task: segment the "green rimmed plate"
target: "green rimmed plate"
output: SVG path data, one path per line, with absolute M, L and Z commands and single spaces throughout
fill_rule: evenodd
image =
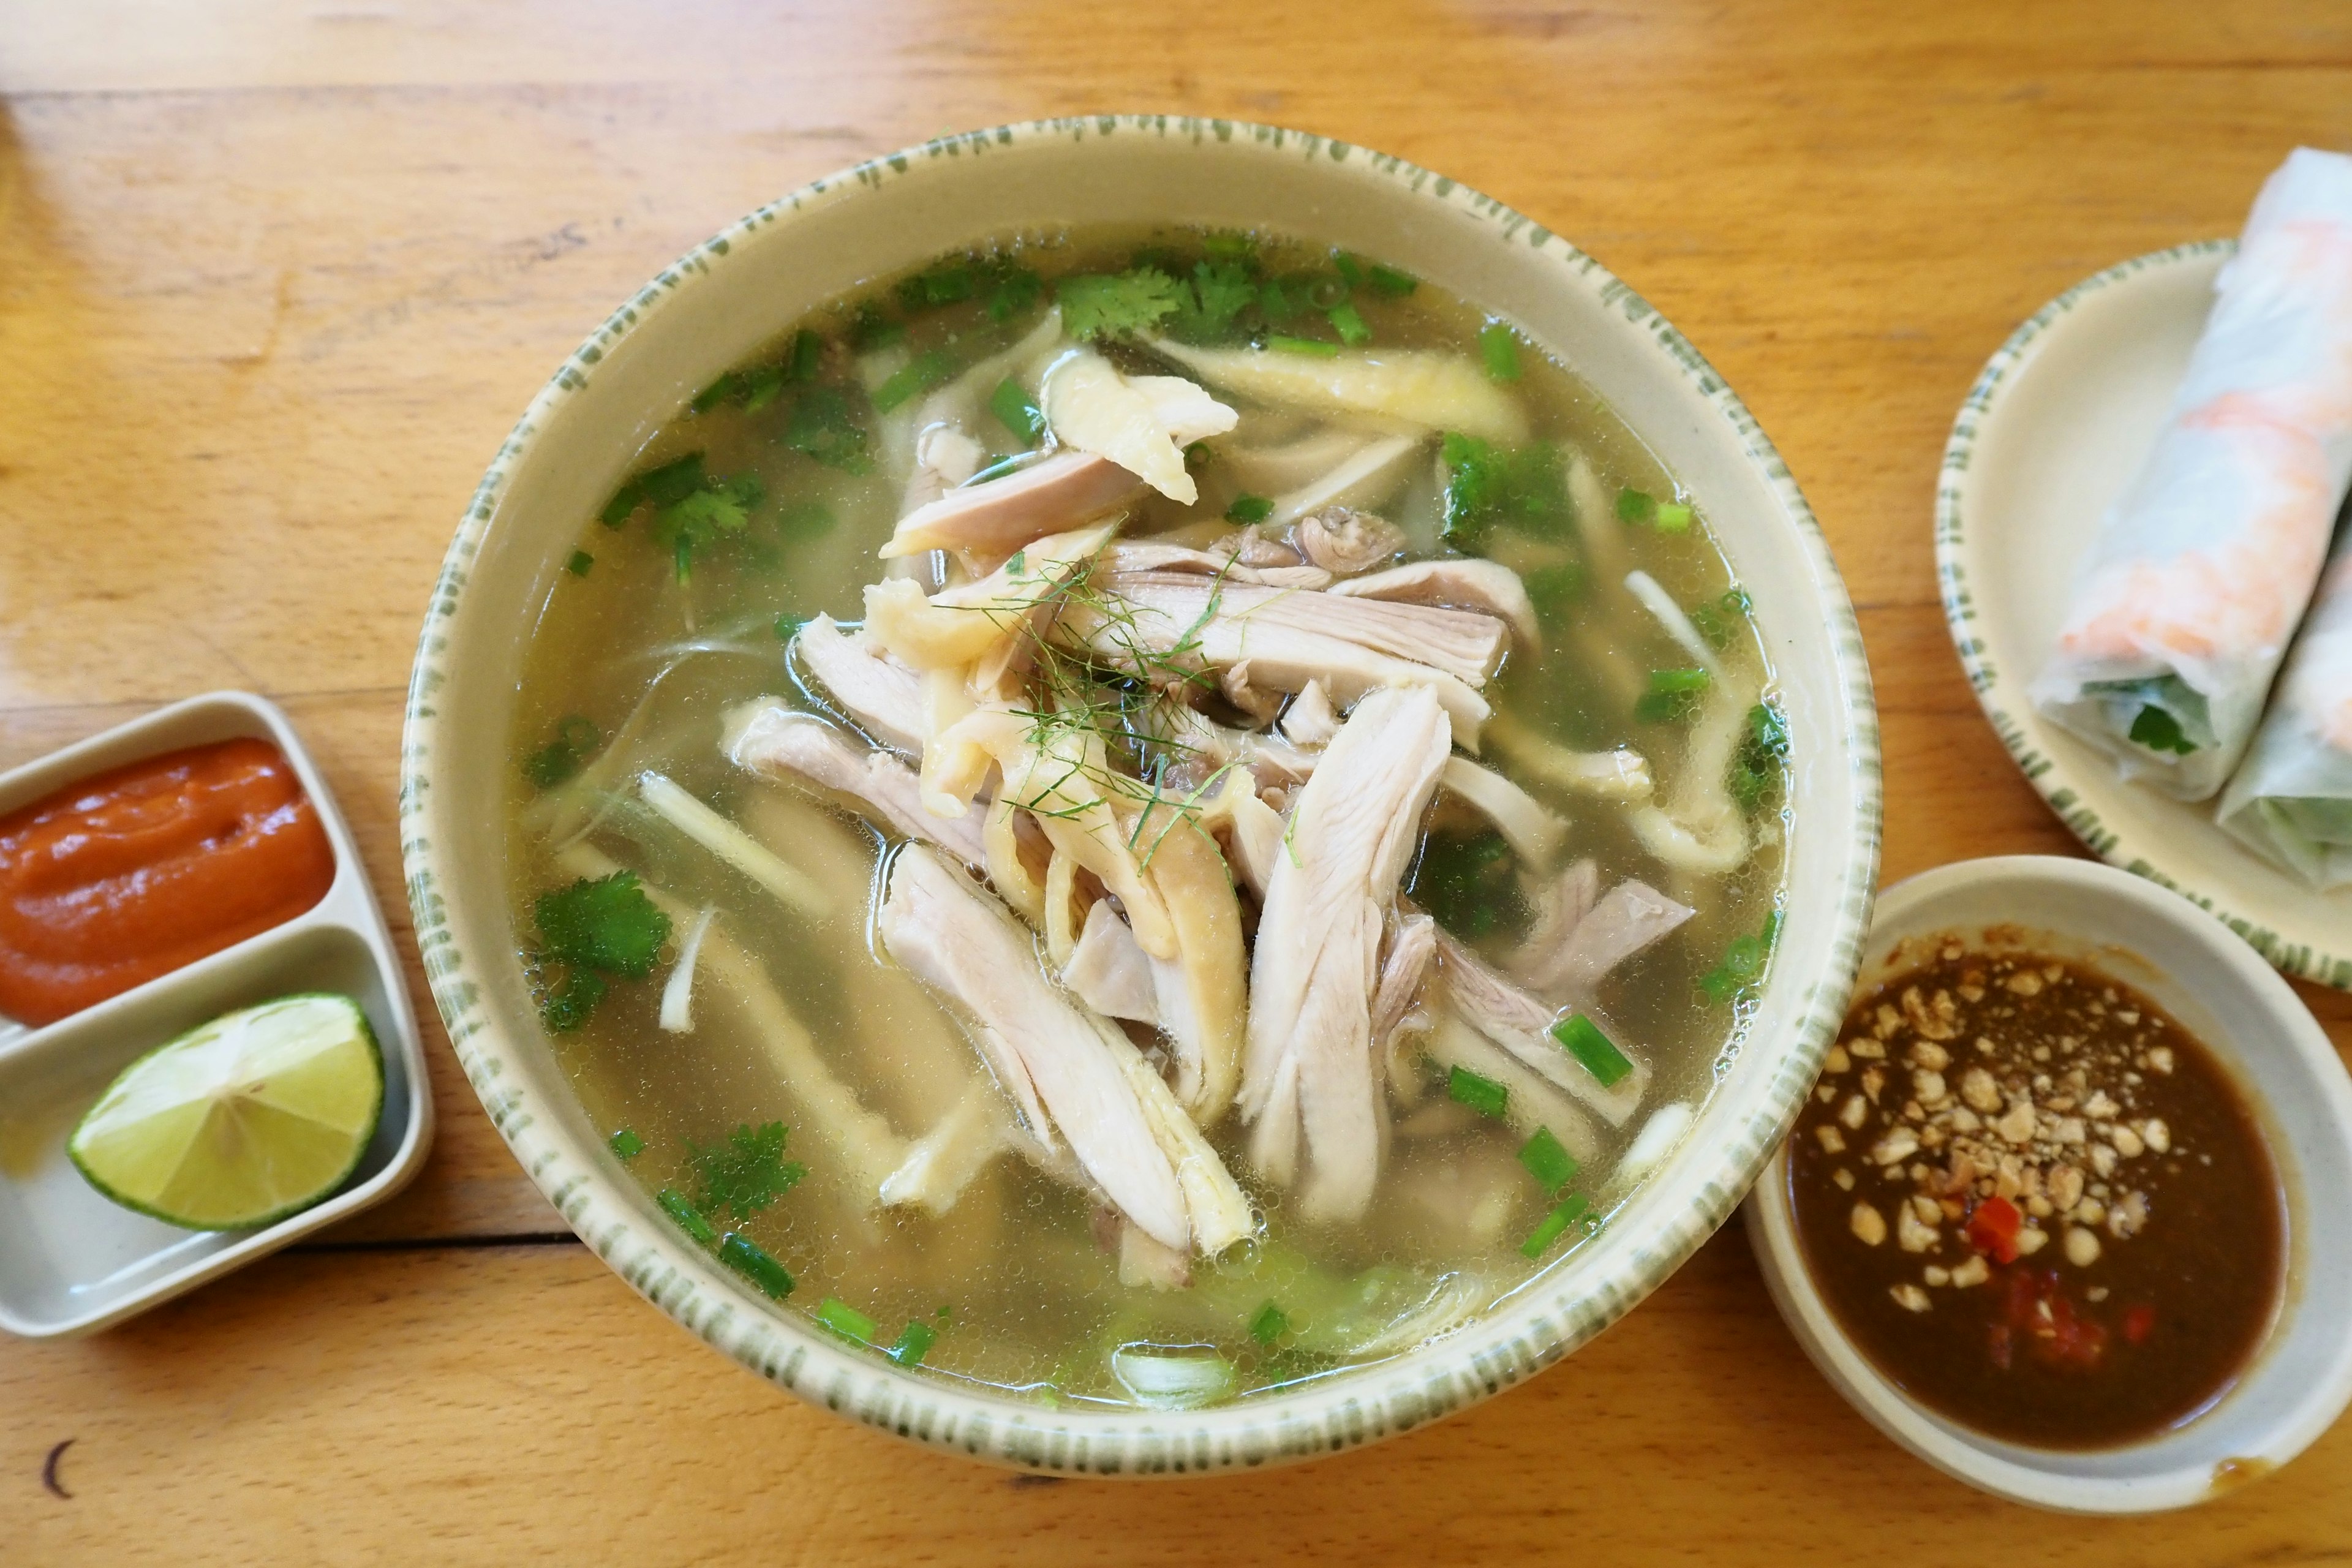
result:
M 1961 408 L 1946 449 L 1937 491 L 1936 548 L 1943 605 L 1956 647 L 1985 713 L 2023 773 L 2083 843 L 2110 863 L 2175 890 L 2221 920 L 2284 973 L 2352 990 L 2352 889 L 2322 894 L 2253 855 L 2213 823 L 2210 805 L 2185 804 L 2121 781 L 2106 760 L 2033 711 L 2025 689 L 2051 648 L 2077 565 L 2107 510 L 2148 454 L 2209 312 L 2214 278 L 2235 243 L 2210 239 L 2138 257 L 2085 279 L 2031 317 L 1990 359 Z

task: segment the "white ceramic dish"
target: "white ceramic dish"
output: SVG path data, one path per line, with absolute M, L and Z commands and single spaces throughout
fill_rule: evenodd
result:
M 631 1284 L 694 1332 L 795 1394 L 899 1435 L 1002 1463 L 1095 1475 L 1188 1472 L 1308 1458 L 1373 1440 L 1460 1409 L 1565 1356 L 1629 1310 L 1717 1228 L 1790 1122 L 1841 1015 L 1874 886 L 1879 815 L 1876 729 L 1865 662 L 1845 594 L 1803 500 L 1751 416 L 1691 345 L 1600 265 L 1520 216 L 1426 170 L 1320 138 L 1228 121 L 1109 116 L 1034 123 L 943 139 L 818 182 L 751 215 L 658 276 L 572 356 L 524 415 L 458 529 L 422 635 L 405 736 L 403 831 L 413 905 L 436 999 L 470 1079 L 520 1163 L 582 1237 Z M 1399 265 L 1506 315 L 1576 367 L 1701 499 L 1756 612 L 1790 721 L 1795 774 L 1785 934 L 1751 1027 L 1688 1139 L 1601 1232 L 1482 1321 L 1389 1363 L 1198 1413 L 1055 1409 L 899 1369 L 815 1330 L 800 1310 L 759 1300 L 661 1214 L 588 1123 L 538 1023 L 507 899 L 505 828 L 492 810 L 516 764 L 509 746 L 520 663 L 539 607 L 587 524 L 649 437 L 706 384 L 815 303 L 993 234 L 1089 222 L 1186 222 L 1303 234 Z
M 1821 1372 L 1882 1432 L 1937 1468 L 1986 1491 L 2049 1509 L 2084 1513 L 2137 1514 L 2196 1504 L 2291 1460 L 2338 1417 L 2352 1393 L 2352 1085 L 2326 1036 L 2289 987 L 2248 949 L 2182 900 L 2145 880 L 2092 862 L 2055 857 L 2011 857 L 1960 862 L 1914 877 L 1882 894 L 1859 983 L 1866 988 L 1892 976 L 1904 942 L 1954 931 L 1979 941 L 1988 926 L 2021 927 L 2022 947 L 2090 963 L 2140 989 L 2210 1047 L 2247 1096 L 2279 1167 L 2288 1207 L 2288 1276 L 2283 1308 L 2248 1372 L 2211 1409 L 2185 1426 L 2149 1441 L 2096 1453 L 2037 1450 L 1985 1437 L 1916 1405 L 1876 1371 L 1844 1335 L 1811 1280 L 1788 1197 L 1786 1153 L 1775 1153 L 1748 1198 L 1745 1213 L 1751 1242 L 1781 1314 Z
M 0 776 L 0 816 L 79 778 L 152 755 L 246 735 L 272 741 L 293 763 L 332 846 L 337 868 L 325 898 L 294 920 L 39 1029 L 0 1019 L 0 1329 L 30 1338 L 80 1334 L 109 1326 L 392 1196 L 417 1173 L 429 1149 L 434 1122 L 422 1049 L 397 959 L 349 832 L 324 784 L 281 710 L 257 696 L 219 691 L 176 703 Z M 221 1013 L 293 991 L 338 991 L 358 1000 L 382 1047 L 386 1078 L 383 1118 L 352 1177 L 327 1201 L 257 1232 L 187 1231 L 116 1205 L 89 1185 L 65 1154 L 65 1142 L 82 1115 L 122 1068 L 155 1047 Z
M 1959 413 L 1946 451 L 1937 502 L 1937 553 L 1945 610 L 1958 650 L 1986 714 L 2023 773 L 2082 842 L 2112 864 L 2175 889 L 2224 921 L 2284 972 L 2340 988 L 2352 988 L 2352 889 L 2324 894 L 2258 857 L 2214 824 L 2210 805 L 2189 805 L 2121 781 L 2110 762 L 2034 711 L 2025 689 L 2052 648 L 2077 565 L 2106 512 L 2148 453 L 2210 309 L 2213 277 L 2235 247 L 2222 239 L 2184 246 L 2126 261 L 2074 287 L 2029 320 L 1989 362 Z

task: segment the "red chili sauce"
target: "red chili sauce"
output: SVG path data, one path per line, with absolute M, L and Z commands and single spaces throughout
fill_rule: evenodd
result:
M 1922 947 L 1927 962 L 1859 998 L 1789 1145 L 1790 1194 L 1811 1270 L 1834 1316 L 1879 1371 L 1927 1406 L 1992 1436 L 2046 1448 L 2093 1449 L 2130 1442 L 2191 1420 L 2232 1386 L 2265 1338 L 2282 1290 L 2285 1222 L 2278 1179 L 2259 1130 L 2226 1074 L 2200 1043 L 2142 995 L 2090 967 L 2025 952 L 1973 951 L 1948 938 Z
M 74 784 L 0 819 L 0 1015 L 35 1026 L 55 1021 L 294 918 L 323 899 L 335 874 L 332 847 L 292 767 L 277 747 L 259 740 L 237 739 L 152 757 Z

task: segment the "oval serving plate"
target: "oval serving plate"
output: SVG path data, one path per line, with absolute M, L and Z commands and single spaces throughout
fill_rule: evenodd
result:
M 2072 288 L 2027 321 L 1989 361 L 1961 408 L 1945 451 L 1937 491 L 1936 550 L 1943 606 L 1957 649 L 1984 712 L 2023 773 L 2079 839 L 2111 864 L 2177 891 L 2229 925 L 2284 973 L 2352 990 L 2352 889 L 2322 894 L 2255 856 L 2214 824 L 2210 805 L 2183 803 L 2125 783 L 2095 750 L 2041 718 L 2025 689 L 2050 652 L 2076 570 L 2102 520 L 2148 454 L 2209 312 L 2215 274 L 2236 247 L 2227 239 L 2192 243 L 2125 261 Z

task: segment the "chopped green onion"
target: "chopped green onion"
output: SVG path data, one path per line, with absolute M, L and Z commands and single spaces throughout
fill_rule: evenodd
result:
M 1694 510 L 1688 504 L 1669 502 L 1659 504 L 1655 511 L 1654 525 L 1663 532 L 1679 532 L 1687 531 L 1694 519 Z
M 1580 1013 L 1573 1013 L 1551 1027 L 1552 1037 L 1604 1088 L 1613 1087 L 1632 1070 L 1633 1064 L 1590 1018 Z
M 586 576 L 593 566 L 594 557 L 584 550 L 574 550 L 567 563 L 567 570 L 575 576 Z
M 774 631 L 780 641 L 789 644 L 808 623 L 809 618 L 779 612 L 774 620 Z
M 1517 1152 L 1518 1161 L 1542 1186 L 1548 1194 L 1556 1194 L 1579 1172 L 1579 1164 L 1548 1127 L 1539 1127 Z
M 746 395 L 741 398 L 741 405 L 746 413 L 756 412 L 775 400 L 781 394 L 787 378 L 787 367 L 771 364 L 755 372 L 745 381 Z
M 1253 236 L 1244 232 L 1217 232 L 1205 235 L 1202 241 L 1202 249 L 1209 257 L 1224 260 L 1247 260 L 1255 255 L 1256 243 Z
M 1583 1217 L 1589 1206 L 1587 1200 L 1580 1195 L 1572 1194 L 1550 1212 L 1521 1245 L 1522 1254 L 1531 1259 L 1539 1258 L 1553 1246 L 1569 1227 Z
M 1712 682 L 1709 673 L 1704 667 L 1652 670 L 1649 676 L 1649 690 L 1658 693 L 1678 693 L 1705 691 Z
M 822 338 L 814 331 L 803 329 L 796 333 L 787 355 L 788 378 L 794 382 L 807 382 L 814 379 L 820 366 L 824 345 Z
M 1268 1299 L 1252 1318 L 1248 1325 L 1248 1333 L 1261 1346 L 1270 1347 L 1290 1330 L 1292 1324 L 1276 1302 Z
M 1267 350 L 1312 357 L 1332 358 L 1339 353 L 1339 345 L 1332 342 L 1282 334 L 1268 334 L 1265 344 Z
M 1317 310 L 1328 310 L 1344 301 L 1349 296 L 1349 283 L 1342 278 L 1326 276 L 1307 280 L 1304 285 L 1307 302 Z
M 1006 427 L 1025 440 L 1034 442 L 1042 437 L 1046 427 L 1046 420 L 1041 409 L 1016 380 L 1008 377 L 1000 384 L 991 395 L 988 404 L 989 411 Z
M 1759 933 L 1738 937 L 1727 947 L 1723 960 L 1715 969 L 1699 977 L 1696 984 L 1708 1001 L 1718 1004 L 1735 999 L 1764 973 L 1782 924 L 1782 913 L 1777 908 L 1768 915 Z
M 1225 515 L 1228 520 L 1247 525 L 1261 522 L 1271 515 L 1274 504 L 1270 498 L 1251 494 L 1244 494 L 1235 498 L 1227 510 Z
M 680 532 L 674 543 L 675 579 L 681 584 L 689 583 L 691 575 L 691 561 L 694 541 L 689 533 Z
M 1629 488 L 1622 488 L 1615 504 L 1616 515 L 1621 521 L 1631 523 L 1642 523 L 1651 521 L 1655 516 L 1657 504 L 1654 498 L 1645 492 Z
M 1412 275 L 1381 264 L 1374 263 L 1369 268 L 1370 281 L 1379 292 L 1395 297 L 1409 296 L 1416 290 L 1419 280 Z
M 1343 250 L 1334 252 L 1334 266 L 1349 288 L 1360 287 L 1366 280 L 1363 269 L 1357 258 Z
M 608 528 L 619 528 L 625 524 L 644 499 L 644 486 L 641 479 L 632 479 L 618 489 L 600 514 L 600 519 Z
M 615 1131 L 608 1141 L 609 1146 L 617 1157 L 625 1161 L 633 1158 L 642 1152 L 645 1146 L 642 1138 L 631 1129 L 624 1127 Z
M 1459 1066 L 1454 1066 L 1449 1070 L 1448 1091 L 1450 1098 L 1471 1108 L 1481 1115 L 1499 1119 L 1506 1114 L 1508 1102 L 1507 1086 Z
M 929 1326 L 918 1321 L 909 1320 L 895 1344 L 886 1352 L 893 1362 L 903 1367 L 919 1366 L 937 1341 L 937 1331 Z
M 2189 740 L 2176 716 L 2161 707 L 2148 705 L 2141 708 L 2130 726 L 2127 738 L 2134 743 L 2153 750 L 2186 756 L 2199 749 L 2196 743 Z
M 740 1234 L 730 1231 L 721 1243 L 719 1254 L 722 1261 L 752 1282 L 772 1299 L 781 1300 L 792 1292 L 795 1284 L 793 1278 L 781 1262 Z
M 709 1223 L 683 1194 L 671 1188 L 665 1188 L 657 1195 L 656 1201 L 661 1208 L 696 1241 L 707 1244 L 714 1239 L 716 1232 Z
M 689 412 L 696 415 L 702 414 L 720 403 L 739 395 L 743 389 L 743 378 L 731 370 L 699 391 L 690 402 Z
M 1352 303 L 1343 302 L 1328 310 L 1326 315 L 1343 342 L 1350 346 L 1360 346 L 1370 341 L 1371 332 Z
M 874 1344 L 878 1327 L 872 1318 L 834 1298 L 825 1298 L 814 1314 L 819 1322 L 837 1334 L 863 1344 Z
M 904 337 L 906 330 L 904 323 L 888 317 L 874 300 L 868 300 L 860 306 L 850 330 L 851 345 L 856 352 L 865 353 L 895 343 Z
M 1024 268 L 1007 265 L 999 269 L 986 306 L 986 311 L 991 320 L 1002 323 L 1026 310 L 1037 300 L 1044 283 L 1036 273 Z
M 1497 321 L 1487 324 L 1479 333 L 1480 347 L 1486 373 L 1491 379 L 1500 382 L 1516 381 L 1521 374 L 1516 338 L 1508 326 Z
M 870 395 L 876 410 L 887 413 L 952 377 L 955 363 L 944 351 L 933 350 L 919 355 L 883 381 Z

